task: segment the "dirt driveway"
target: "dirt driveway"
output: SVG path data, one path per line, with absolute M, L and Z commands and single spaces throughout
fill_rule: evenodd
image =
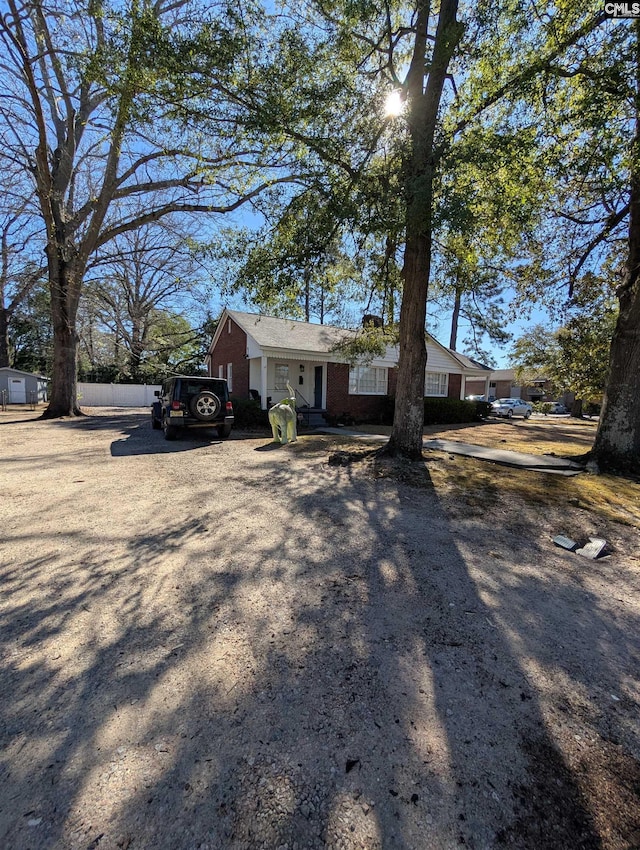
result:
M 172 444 L 151 429 L 146 414 L 106 412 L 77 421 L 36 422 L 26 413 L 0 419 L 0 635 L 3 660 L 0 675 L 0 846 L 19 850 L 296 848 L 423 850 L 514 847 L 541 850 L 629 850 L 640 847 L 640 628 L 640 575 L 636 531 L 620 528 L 614 554 L 595 563 L 554 547 L 550 538 L 563 519 L 541 509 L 533 518 L 507 500 L 472 510 L 391 474 L 377 476 L 368 465 L 328 466 L 331 438 L 305 438 L 286 448 L 273 447 L 265 436 L 237 435 L 228 442 L 206 442 L 197 433 Z

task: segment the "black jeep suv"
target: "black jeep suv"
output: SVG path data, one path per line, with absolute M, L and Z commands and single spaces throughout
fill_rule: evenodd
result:
M 174 440 L 178 435 L 179 429 L 185 427 L 216 427 L 220 439 L 225 439 L 230 435 L 234 420 L 233 409 L 229 396 L 227 381 L 223 379 L 192 376 L 175 376 L 165 380 L 160 391 L 155 392 L 157 399 L 152 405 L 151 416 L 153 429 L 164 429 L 165 440 Z

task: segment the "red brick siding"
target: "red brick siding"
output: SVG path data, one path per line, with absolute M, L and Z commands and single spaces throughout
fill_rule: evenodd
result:
M 512 385 L 511 381 L 505 380 L 495 382 L 497 386 L 489 387 L 489 395 L 498 398 L 510 397 L 512 394 Z M 467 380 L 465 387 L 466 395 L 483 395 L 485 392 L 485 379 L 479 380 Z
M 223 365 L 223 377 L 227 378 L 227 364 L 232 362 L 233 366 L 232 384 L 233 388 L 232 395 L 238 398 L 249 398 L 249 361 L 246 357 L 247 341 L 246 333 L 231 319 L 227 318 L 211 355 L 209 363 L 209 372 L 212 377 L 219 377 L 219 366 Z M 231 325 L 231 334 L 228 330 L 229 321 Z
M 327 412 L 332 415 L 337 416 L 347 413 L 358 419 L 375 418 L 379 416 L 386 407 L 386 396 L 368 395 L 350 395 L 348 391 L 349 381 L 349 365 L 329 362 L 327 366 Z M 388 394 L 395 396 L 397 369 L 388 369 Z
M 448 397 L 455 399 L 460 399 L 460 396 L 462 384 L 462 374 L 450 373 L 448 383 Z
M 485 393 L 485 380 L 470 380 L 468 379 L 465 384 L 466 395 L 481 395 Z

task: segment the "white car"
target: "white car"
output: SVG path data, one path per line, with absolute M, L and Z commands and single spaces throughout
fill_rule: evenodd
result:
M 491 408 L 493 415 L 509 418 L 520 415 L 527 419 L 531 416 L 532 410 L 532 404 L 515 398 L 503 398 L 494 401 Z

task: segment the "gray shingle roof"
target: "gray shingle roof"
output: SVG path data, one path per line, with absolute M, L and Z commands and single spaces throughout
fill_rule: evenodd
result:
M 23 370 L 12 367 L 0 367 L 0 371 L 4 372 L 9 373 L 9 372 L 38 378 L 41 380 L 49 380 L 46 376 L 31 372 L 27 372 Z
M 314 324 L 298 320 L 260 315 L 227 309 L 227 313 L 246 333 L 250 335 L 261 348 L 288 349 L 319 354 L 327 354 L 338 343 L 354 337 L 358 330 L 339 328 L 333 326 Z M 431 337 L 434 344 L 439 346 L 456 359 L 465 369 L 490 372 L 491 368 L 444 346 Z
M 509 380 L 513 381 L 515 376 L 514 369 L 510 368 L 508 369 L 500 369 L 492 371 L 492 378 L 495 380 Z
M 295 350 L 322 353 L 328 353 L 336 343 L 355 335 L 355 331 L 331 326 L 313 324 L 295 320 L 260 315 L 230 310 L 226 310 L 229 316 L 262 347 L 271 348 L 290 348 Z
M 451 353 L 467 368 L 474 369 L 480 369 L 484 371 L 491 372 L 491 367 L 490 367 L 465 355 L 450 349 L 446 349 Z

